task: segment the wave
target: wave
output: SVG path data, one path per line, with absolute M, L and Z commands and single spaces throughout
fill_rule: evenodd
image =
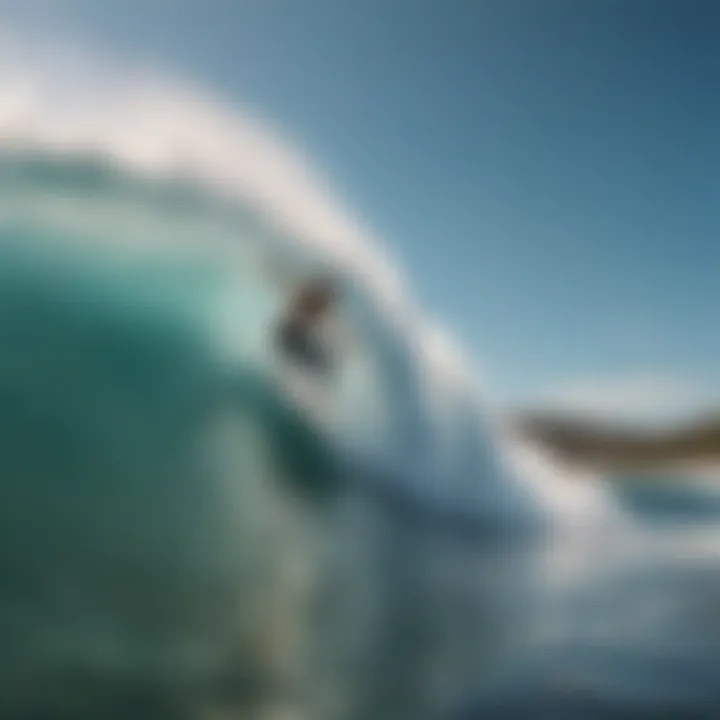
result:
M 250 200 L 220 194 L 191 174 L 175 174 L 162 180 L 124 167 L 111 157 L 96 150 L 58 150 L 37 145 L 0 153 L 0 183 L 3 193 L 0 216 L 6 246 L 18 245 L 18 238 L 48 252 L 54 250 L 57 258 L 81 249 L 121 265 L 137 259 L 168 265 L 182 283 L 192 267 L 204 267 L 219 289 L 210 321 L 227 353 L 240 352 L 259 366 L 270 364 L 266 346 L 267 328 L 279 311 L 285 295 L 302 274 L 329 268 L 342 279 L 353 304 L 350 317 L 357 340 L 358 370 L 339 392 L 338 413 L 353 426 L 343 426 L 344 435 L 357 445 L 362 428 L 374 425 L 375 448 L 412 478 L 411 486 L 434 494 L 436 503 L 451 493 L 489 503 L 488 489 L 497 499 L 503 491 L 518 504 L 527 489 L 509 487 L 517 473 L 531 482 L 542 477 L 532 491 L 552 501 L 562 471 L 554 465 L 551 473 L 539 471 L 538 459 L 532 470 L 517 470 L 530 450 L 517 448 L 496 421 L 489 406 L 440 334 L 418 333 L 419 322 L 384 307 L 377 293 L 352 268 L 339 268 L 330 255 L 296 236 L 273 228 L 265 215 Z M 586 479 L 581 494 L 601 504 L 601 484 Z M 421 464 L 416 452 L 421 446 L 426 454 Z
M 88 224 L 94 222 L 104 241 L 157 248 L 162 241 L 166 251 L 213 247 L 228 258 L 246 252 L 236 263 L 247 263 L 248 253 L 265 253 L 271 244 L 273 260 L 253 259 L 281 276 L 288 268 L 325 266 L 343 278 L 361 297 L 370 345 L 383 348 L 385 365 L 397 365 L 392 383 L 397 393 L 405 386 L 404 397 L 392 402 L 402 414 L 404 443 L 430 448 L 444 460 L 427 460 L 436 465 L 449 464 L 459 442 L 466 450 L 451 472 L 469 478 L 483 469 L 481 455 L 491 453 L 498 431 L 489 399 L 481 389 L 473 365 L 453 340 L 417 306 L 381 244 L 335 200 L 326 183 L 301 154 L 280 139 L 267 124 L 220 103 L 193 86 L 142 72 L 118 71 L 76 58 L 61 68 L 54 59 L 17 62 L 18 51 L 0 80 L 0 148 L 4 148 L 3 175 L 7 197 L 5 208 L 41 203 L 36 215 L 50 223 L 75 223 L 77 236 L 89 232 Z M 535 493 L 578 492 L 545 479 Z M 15 179 L 30 183 L 33 173 L 36 186 L 32 196 L 19 197 Z
M 534 448 L 521 446 L 499 423 L 467 360 L 414 303 L 386 255 L 329 197 L 323 183 L 261 126 L 176 83 L 104 79 L 99 85 L 56 83 L 48 73 L 5 76 L 0 97 L 0 334 L 5 351 L 0 362 L 0 442 L 10 471 L 2 489 L 0 559 L 12 607 L 0 620 L 3 657 L 13 663 L 17 690 L 7 702 L 43 714 L 31 696 L 77 708 L 89 683 L 97 694 L 94 709 L 114 706 L 110 675 L 130 687 L 140 671 L 169 704 L 253 713 L 267 702 L 314 707 L 311 718 L 436 717 L 497 667 L 530 622 L 531 586 L 571 572 L 582 560 L 557 551 L 527 571 L 533 548 L 509 552 L 522 528 L 559 525 L 572 529 L 616 515 L 613 501 L 597 477 L 572 476 Z M 342 281 L 353 350 L 326 424 L 306 412 L 275 379 L 267 335 L 297 277 L 329 269 Z M 31 624 L 47 629 L 26 647 L 11 631 Z

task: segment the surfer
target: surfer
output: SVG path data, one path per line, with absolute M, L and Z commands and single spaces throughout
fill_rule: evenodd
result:
M 328 337 L 323 331 L 337 303 L 337 290 L 334 284 L 326 279 L 313 279 L 303 284 L 294 294 L 285 313 L 278 323 L 274 339 L 275 349 L 280 356 L 295 366 L 311 373 L 318 378 L 328 379 L 336 373 L 337 359 Z

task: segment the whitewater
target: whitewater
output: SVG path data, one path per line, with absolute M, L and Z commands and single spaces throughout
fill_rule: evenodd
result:
M 637 518 L 618 500 L 609 478 L 567 467 L 514 434 L 479 383 L 471 362 L 417 303 L 385 250 L 337 201 L 308 161 L 260 123 L 185 83 L 136 74 L 13 62 L 0 71 L 0 488 L 0 717 L 294 718 L 314 720 L 486 717 L 622 717 L 674 707 L 686 717 L 716 717 L 719 698 L 714 677 L 720 653 L 718 531 L 714 523 L 658 529 Z M 267 336 L 295 282 L 315 272 L 332 273 L 343 286 L 343 323 L 351 332 L 353 349 L 327 416 L 315 417 L 275 377 Z

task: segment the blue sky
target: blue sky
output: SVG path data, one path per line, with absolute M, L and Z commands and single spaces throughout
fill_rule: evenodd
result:
M 720 397 L 720 285 L 720 95 L 716 89 L 720 70 L 720 5 L 692 0 L 523 0 L 302 0 L 128 0 L 116 3 L 81 0 L 0 0 L 0 14 L 16 25 L 97 45 L 114 54 L 187 74 L 266 117 L 303 148 L 331 180 L 339 195 L 388 243 L 424 304 L 449 324 L 486 371 L 491 386 L 503 398 L 516 400 L 584 386 L 588 395 L 631 397 L 632 378 L 662 396 L 662 388 L 697 405 L 707 396 Z

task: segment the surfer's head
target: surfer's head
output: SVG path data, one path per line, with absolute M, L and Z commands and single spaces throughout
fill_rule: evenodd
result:
M 338 291 L 335 283 L 327 277 L 309 279 L 298 288 L 293 297 L 291 309 L 294 316 L 302 321 L 312 323 L 321 321 L 332 309 L 337 302 Z

